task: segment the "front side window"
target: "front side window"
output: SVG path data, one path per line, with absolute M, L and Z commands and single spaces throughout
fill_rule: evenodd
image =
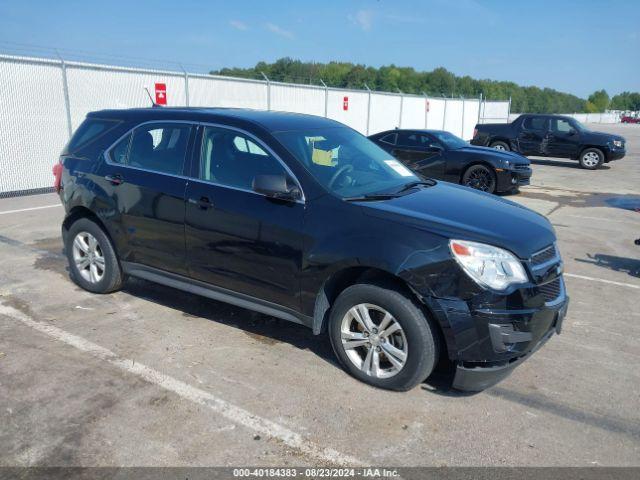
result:
M 200 179 L 227 186 L 248 190 L 252 189 L 253 179 L 258 175 L 286 175 L 286 171 L 277 159 L 268 153 L 251 139 L 244 135 L 235 131 L 217 127 L 206 127 L 203 134 L 200 169 Z
M 343 198 L 393 191 L 412 181 L 419 181 L 419 178 L 403 165 L 374 143 L 354 130 L 344 127 L 325 128 L 277 132 L 274 135 L 283 145 L 309 172 L 325 189 Z
M 552 126 L 552 130 L 556 133 L 566 134 L 570 132 L 573 128 L 569 121 L 561 119 L 553 119 L 551 124 Z

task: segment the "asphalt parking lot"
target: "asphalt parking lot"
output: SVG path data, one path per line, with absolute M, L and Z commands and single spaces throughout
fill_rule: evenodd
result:
M 118 293 L 102 296 L 83 291 L 69 281 L 59 233 L 63 212 L 55 195 L 0 199 L 0 465 L 9 466 L 245 466 L 327 465 L 350 463 L 403 466 L 597 466 L 639 466 L 640 454 L 640 247 L 633 244 L 640 232 L 640 162 L 640 125 L 595 125 L 591 128 L 623 134 L 628 140 L 628 156 L 595 172 L 578 169 L 577 162 L 534 158 L 532 185 L 509 197 L 548 216 L 558 233 L 571 303 L 562 335 L 553 338 L 506 381 L 478 395 L 464 395 L 447 390 L 437 378 L 405 394 L 377 390 L 352 379 L 337 366 L 328 341 L 305 328 L 139 280 L 132 280 Z

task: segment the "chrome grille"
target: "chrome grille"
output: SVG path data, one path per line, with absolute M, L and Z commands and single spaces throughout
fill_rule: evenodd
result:
M 528 164 L 515 164 L 514 167 L 515 170 L 528 170 L 530 169 L 530 165 Z
M 543 285 L 539 286 L 540 291 L 544 298 L 546 302 L 550 302 L 556 300 L 560 296 L 562 289 L 562 281 L 561 277 L 559 277 Z
M 555 245 L 551 245 L 531 256 L 531 265 L 535 266 L 543 264 L 557 257 L 557 251 Z

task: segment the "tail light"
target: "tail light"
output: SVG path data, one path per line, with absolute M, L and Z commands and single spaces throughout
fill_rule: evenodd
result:
M 53 166 L 53 169 L 52 169 L 54 177 L 54 188 L 57 194 L 58 193 L 59 193 L 62 188 L 61 182 L 62 178 L 62 173 L 63 169 L 62 158 L 60 158 L 59 162 Z
M 476 137 L 478 133 L 478 129 L 476 128 L 474 128 L 473 134 L 473 138 L 475 138 Z

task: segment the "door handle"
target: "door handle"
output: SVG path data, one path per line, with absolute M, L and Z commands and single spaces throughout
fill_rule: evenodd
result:
M 104 178 L 113 185 L 117 186 L 121 184 L 125 182 L 124 181 L 121 175 L 115 174 L 117 175 L 106 175 Z
M 198 199 L 194 198 L 189 198 L 188 201 L 190 203 L 198 206 L 200 209 L 205 210 L 210 209 L 208 208 L 213 208 L 213 204 L 208 197 L 203 196 Z

